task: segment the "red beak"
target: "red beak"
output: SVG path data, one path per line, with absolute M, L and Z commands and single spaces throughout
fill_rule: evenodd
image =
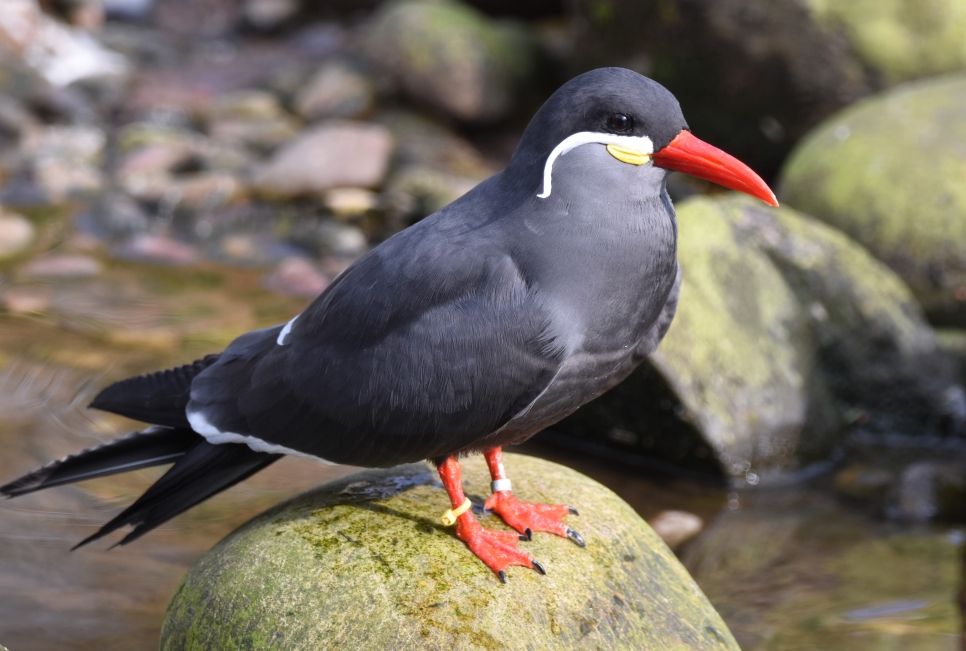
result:
M 716 183 L 725 187 L 748 194 L 775 208 L 779 205 L 774 194 L 761 178 L 747 166 L 730 155 L 692 135 L 689 131 L 683 130 L 665 147 L 653 154 L 654 164 L 663 168 L 681 172 Z

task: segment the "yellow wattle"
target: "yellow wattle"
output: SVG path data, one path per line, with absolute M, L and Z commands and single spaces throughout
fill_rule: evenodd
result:
M 608 144 L 606 148 L 609 153 L 617 159 L 628 164 L 638 165 L 642 165 L 646 163 L 650 160 L 650 155 L 640 151 L 623 147 L 615 144 Z

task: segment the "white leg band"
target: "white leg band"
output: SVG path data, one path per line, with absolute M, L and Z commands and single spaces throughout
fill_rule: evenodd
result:
M 505 479 L 499 479 L 491 481 L 491 488 L 492 492 L 508 491 L 512 490 L 512 484 L 510 479 L 503 478 Z

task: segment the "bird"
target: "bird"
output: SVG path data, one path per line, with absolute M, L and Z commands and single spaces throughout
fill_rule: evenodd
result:
M 537 532 L 556 534 L 584 547 L 584 538 L 564 521 L 578 512 L 571 505 L 526 503 L 516 498 L 502 458 L 502 447 L 521 443 L 616 385 L 653 352 L 672 324 L 680 293 L 676 215 L 665 186 L 668 175 L 677 170 L 778 205 L 774 194 L 751 168 L 691 134 L 675 95 L 658 83 L 626 68 L 600 68 L 563 83 L 535 113 L 506 167 L 445 207 L 382 242 L 353 263 L 299 314 L 286 323 L 240 335 L 221 352 L 176 368 L 122 380 L 103 389 L 89 406 L 144 422 L 147 428 L 54 462 L 0 487 L 0 494 L 13 497 L 46 488 L 157 465 L 174 464 L 132 504 L 77 546 L 83 546 L 126 526 L 133 527 L 118 544 L 127 544 L 169 519 L 289 455 L 365 467 L 388 467 L 427 459 L 435 464 L 450 504 L 441 519 L 503 583 L 508 567 L 521 566 L 546 574 L 544 567 L 518 545 Z M 513 531 L 483 529 L 462 489 L 460 457 L 482 452 L 493 480 L 484 508 L 499 516 Z

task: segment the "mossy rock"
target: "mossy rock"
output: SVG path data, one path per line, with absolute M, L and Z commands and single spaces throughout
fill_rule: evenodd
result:
M 169 607 L 162 634 L 161 651 L 243 649 L 461 649 L 669 649 L 739 650 L 727 627 L 666 545 L 627 504 L 605 487 L 567 468 L 540 459 L 507 454 L 504 460 L 520 499 L 573 504 L 581 514 L 570 519 L 588 543 L 583 550 L 564 538 L 539 533 L 520 545 L 546 566 L 547 577 L 525 568 L 510 568 L 505 586 L 438 520 L 449 501 L 428 463 L 359 472 L 305 493 L 253 519 L 206 554 L 186 576 Z M 489 492 L 489 475 L 480 456 L 463 461 L 465 489 L 478 506 Z M 482 519 L 486 527 L 506 528 L 492 515 Z
M 832 37 L 843 32 L 847 35 L 854 51 L 866 67 L 875 71 L 891 84 L 903 81 L 966 68 L 966 4 L 959 0 L 862 0 L 807 0 L 807 4 L 815 20 Z
M 462 121 L 473 122 L 491 122 L 505 117 L 514 106 L 519 95 L 528 89 L 538 66 L 538 53 L 535 40 L 521 23 L 492 20 L 474 8 L 452 0 L 394 0 L 380 8 L 365 27 L 362 48 L 367 58 L 413 100 Z
M 782 172 L 780 199 L 848 233 L 902 276 L 934 322 L 961 326 L 966 325 L 966 113 L 966 75 L 961 74 L 910 84 L 848 108 L 822 124 L 796 148 Z
M 770 209 L 752 198 L 733 194 L 689 199 L 677 205 L 682 286 L 677 316 L 649 363 L 610 394 L 606 394 L 553 428 L 562 434 L 596 439 L 624 451 L 693 467 L 703 463 L 699 453 L 708 445 L 726 474 L 756 482 L 764 472 L 792 470 L 824 458 L 853 430 L 939 436 L 961 416 L 947 414 L 950 392 L 960 391 L 955 366 L 937 347 L 936 337 L 902 280 L 843 233 L 792 209 Z
M 958 0 L 702 0 L 642 2 L 638 0 L 573 0 L 577 43 L 573 53 L 577 71 L 608 65 L 625 66 L 655 79 L 674 92 L 694 133 L 739 158 L 770 181 L 794 144 L 818 122 L 851 103 L 898 82 L 966 68 L 966 3 Z

